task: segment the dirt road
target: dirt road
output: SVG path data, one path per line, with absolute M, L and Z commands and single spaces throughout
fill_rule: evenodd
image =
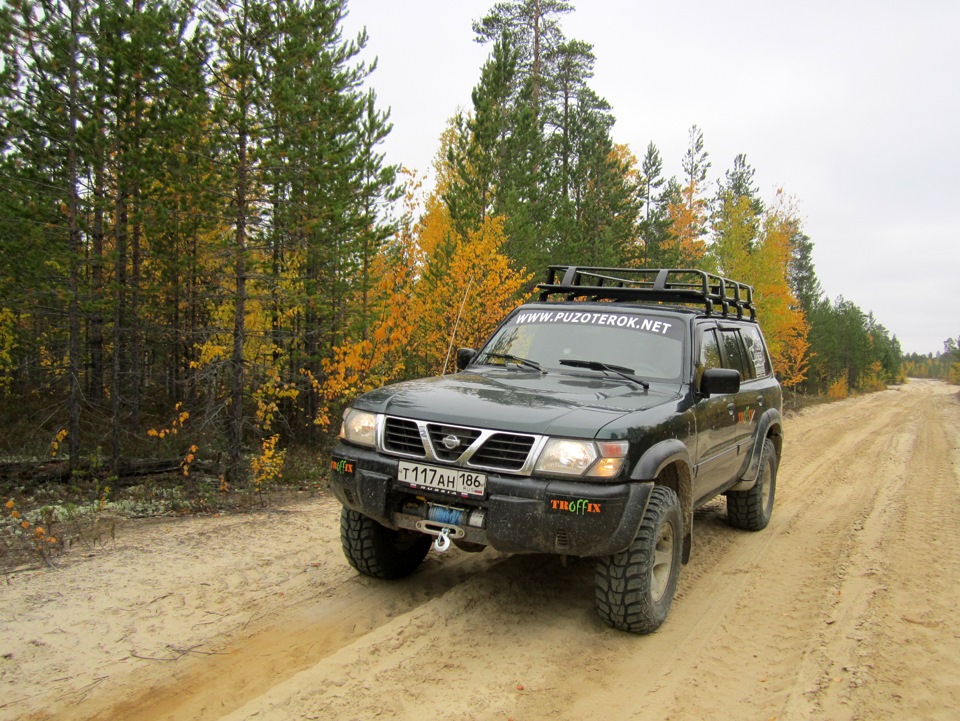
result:
M 491 553 L 431 555 L 420 572 L 399 583 L 382 583 L 355 575 L 339 553 L 337 503 L 326 497 L 248 516 L 139 524 L 102 548 L 69 554 L 59 570 L 23 572 L 6 578 L 0 592 L 0 719 L 259 719 L 372 719 L 579 720 L 959 719 L 960 711 L 960 407 L 956 387 L 915 380 L 905 387 L 816 408 L 789 419 L 773 520 L 763 533 L 740 532 L 725 526 L 722 501 L 697 513 L 692 561 L 683 569 L 677 598 L 665 625 L 655 635 L 636 637 L 607 629 L 594 617 L 592 563 Z

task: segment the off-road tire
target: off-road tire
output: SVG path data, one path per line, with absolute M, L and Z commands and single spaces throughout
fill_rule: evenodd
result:
M 760 474 L 754 486 L 748 491 L 727 491 L 726 496 L 727 518 L 728 524 L 741 530 L 756 531 L 764 529 L 768 524 L 771 517 L 774 503 L 778 462 L 775 446 L 770 439 L 766 437 L 762 447 L 760 463 Z
M 376 521 L 354 510 L 344 507 L 341 512 L 340 534 L 343 551 L 351 566 L 361 573 L 380 579 L 398 579 L 408 576 L 418 568 L 429 550 L 433 539 L 428 535 L 412 531 L 389 529 Z
M 683 522 L 679 501 L 674 491 L 664 486 L 654 486 L 645 513 L 634 541 L 625 551 L 598 559 L 596 568 L 595 589 L 597 613 L 603 621 L 613 628 L 640 634 L 654 632 L 666 619 L 675 593 L 680 570 L 683 541 Z

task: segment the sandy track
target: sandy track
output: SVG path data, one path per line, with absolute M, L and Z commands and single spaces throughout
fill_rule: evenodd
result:
M 684 569 L 669 621 L 654 635 L 637 637 L 606 629 L 592 612 L 593 563 L 573 560 L 566 568 L 554 557 L 461 553 L 431 554 L 421 571 L 400 583 L 377 582 L 353 574 L 339 552 L 337 502 L 325 497 L 250 516 L 139 524 L 107 548 L 66 558 L 60 570 L 15 574 L 0 591 L 0 719 L 373 719 L 631 719 L 957 719 L 960 696 L 960 408 L 955 387 L 917 380 L 900 389 L 815 408 L 789 419 L 773 520 L 760 534 L 727 528 L 722 500 L 697 512 L 693 559 Z

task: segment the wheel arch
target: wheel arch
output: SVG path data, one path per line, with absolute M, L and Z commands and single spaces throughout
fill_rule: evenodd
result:
M 778 409 L 771 408 L 764 412 L 758 421 L 757 431 L 753 444 L 750 460 L 745 471 L 741 477 L 741 482 L 747 482 L 751 485 L 758 477 L 764 441 L 769 437 L 773 444 L 778 460 L 781 456 L 783 438 L 781 414 Z

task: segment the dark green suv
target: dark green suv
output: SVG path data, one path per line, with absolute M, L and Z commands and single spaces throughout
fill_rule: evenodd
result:
M 456 374 L 397 383 L 363 394 L 347 409 L 332 460 L 331 485 L 342 504 L 341 537 L 346 558 L 358 571 L 379 578 L 399 578 L 414 572 L 430 548 L 493 549 L 515 553 L 543 553 L 596 558 L 596 603 L 599 616 L 612 627 L 639 633 L 655 631 L 669 612 L 681 566 L 691 554 L 694 509 L 725 493 L 729 524 L 741 529 L 761 530 L 771 518 L 782 437 L 781 393 L 754 310 L 750 286 L 695 270 L 648 270 L 550 266 L 538 300 L 511 311 L 480 351 L 460 349 Z

